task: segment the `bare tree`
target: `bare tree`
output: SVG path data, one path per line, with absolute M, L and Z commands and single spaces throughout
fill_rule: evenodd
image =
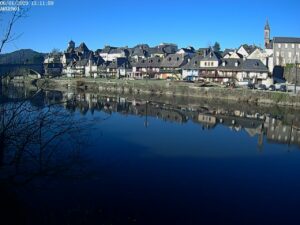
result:
M 80 162 L 80 149 L 87 144 L 85 141 L 85 132 L 90 126 L 87 120 L 79 120 L 63 108 L 60 101 L 43 105 L 42 106 L 33 104 L 34 101 L 39 101 L 43 100 L 44 91 L 40 89 L 35 93 L 26 99 L 15 102 L 2 103 L 1 111 L 0 144 L 0 167 L 1 171 L 0 178 L 0 182 L 3 181 L 15 184 L 24 184 L 37 177 L 54 176 L 62 172 L 69 171 L 75 162 Z
M 13 31 L 13 29 L 16 23 L 22 18 L 26 17 L 28 12 L 30 8 L 30 4 L 27 6 L 19 6 L 18 10 L 11 12 L 5 12 L 5 18 L 7 18 L 8 19 L 4 19 L 4 12 L 1 12 L 0 17 L 0 19 L 2 23 L 3 33 L 1 37 L 0 38 L 0 54 L 2 53 L 3 49 L 6 44 L 11 42 L 15 40 L 20 37 L 20 34 L 15 34 Z M 20 0 L 15 0 L 16 4 L 17 4 L 22 1 Z

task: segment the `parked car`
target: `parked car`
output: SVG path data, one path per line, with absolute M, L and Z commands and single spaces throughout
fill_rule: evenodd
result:
M 257 88 L 259 90 L 267 90 L 267 89 L 266 85 L 262 84 L 259 84 Z
M 254 89 L 255 87 L 256 86 L 252 83 L 248 83 L 247 87 L 250 89 Z
M 282 92 L 287 92 L 287 88 L 286 85 L 281 85 L 279 90 Z
M 196 81 L 198 77 L 196 76 L 188 76 L 183 79 L 183 80 L 187 82 L 192 82 L 192 83 Z
M 276 83 L 275 85 L 275 89 L 278 90 L 280 90 L 280 87 L 284 84 L 280 83 Z
M 276 90 L 275 85 L 270 85 L 268 89 L 268 90 L 273 91 L 275 91 Z

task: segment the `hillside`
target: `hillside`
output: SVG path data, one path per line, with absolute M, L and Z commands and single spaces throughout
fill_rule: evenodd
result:
M 45 54 L 34 51 L 30 49 L 23 49 L 11 53 L 1 54 L 0 55 L 0 64 L 42 64 L 44 59 Z

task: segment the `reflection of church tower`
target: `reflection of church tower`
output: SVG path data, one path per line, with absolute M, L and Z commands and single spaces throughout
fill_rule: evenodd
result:
M 269 46 L 270 42 L 270 28 L 268 20 L 267 19 L 266 24 L 264 28 L 264 39 L 265 47 L 267 48 Z

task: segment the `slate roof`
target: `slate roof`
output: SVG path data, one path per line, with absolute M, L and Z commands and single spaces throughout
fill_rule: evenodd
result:
M 146 57 L 148 55 L 147 51 L 142 48 L 135 48 L 132 54 L 131 55 L 131 56 Z
M 115 69 L 120 68 L 126 68 L 128 63 L 127 59 L 125 58 L 118 58 L 108 63 L 107 68 Z
M 150 53 L 148 54 L 165 54 L 166 53 L 163 48 L 155 47 L 151 47 L 153 48 L 149 48 L 148 52 Z
M 138 44 L 140 45 L 136 45 L 133 49 L 135 50 L 136 49 L 141 49 L 146 50 L 146 51 L 150 49 L 149 45 L 147 44 Z
M 298 43 L 296 44 L 300 43 L 300 38 L 292 37 L 274 37 L 273 40 L 274 43 Z
M 112 48 L 109 52 L 109 54 L 120 54 L 125 53 L 124 49 L 120 48 Z
M 182 48 L 178 50 L 178 52 L 182 50 L 183 51 L 185 52 L 183 53 L 190 54 L 194 54 L 195 53 L 195 49 L 191 47 L 192 48 Z
M 98 56 L 97 57 L 93 57 L 93 63 L 98 66 L 102 65 L 101 64 L 105 63 L 104 59 L 102 57 Z
M 198 69 L 200 68 L 200 64 L 201 60 L 203 60 L 204 57 L 200 55 L 195 55 L 197 56 L 192 57 L 188 63 L 182 67 L 182 69 L 189 70 Z
M 155 56 L 157 57 L 153 57 L 145 59 L 140 59 L 139 61 L 132 63 L 132 66 L 142 68 L 158 68 L 160 67 L 163 60 L 162 58 Z
M 179 68 L 183 66 L 188 63 L 188 60 L 189 58 L 190 57 L 179 54 L 171 54 L 169 55 L 163 59 L 162 64 L 161 62 L 161 67 L 170 68 Z
M 223 58 L 226 54 L 227 54 L 231 52 L 235 52 L 237 50 L 233 49 L 225 49 L 222 53 Z
M 104 49 L 101 49 L 103 50 L 99 53 L 105 53 L 109 54 L 112 49 L 118 49 L 116 47 L 106 46 L 105 45 Z
M 77 68 L 77 66 L 83 67 L 81 66 L 86 66 L 87 65 L 89 60 L 87 59 L 82 59 L 77 61 L 74 63 L 73 61 L 73 66 L 74 64 Z
M 89 52 L 90 51 L 84 42 L 82 43 L 77 47 L 76 46 L 75 51 L 80 52 Z
M 248 54 L 250 54 L 258 48 L 258 47 L 254 45 L 250 45 L 244 44 L 240 46 L 239 49 L 242 47 L 246 50 Z
M 247 60 L 241 59 L 222 59 L 220 66 L 219 65 L 218 70 L 227 71 L 236 71 L 255 72 L 268 72 L 268 68 L 259 60 L 255 59 L 245 59 Z M 238 63 L 238 66 L 236 66 L 236 63 Z M 225 61 L 225 65 L 224 67 L 224 63 Z
M 210 53 L 206 55 L 203 59 L 203 61 L 218 61 L 222 58 L 220 54 L 216 52 L 212 51 L 210 51 Z

